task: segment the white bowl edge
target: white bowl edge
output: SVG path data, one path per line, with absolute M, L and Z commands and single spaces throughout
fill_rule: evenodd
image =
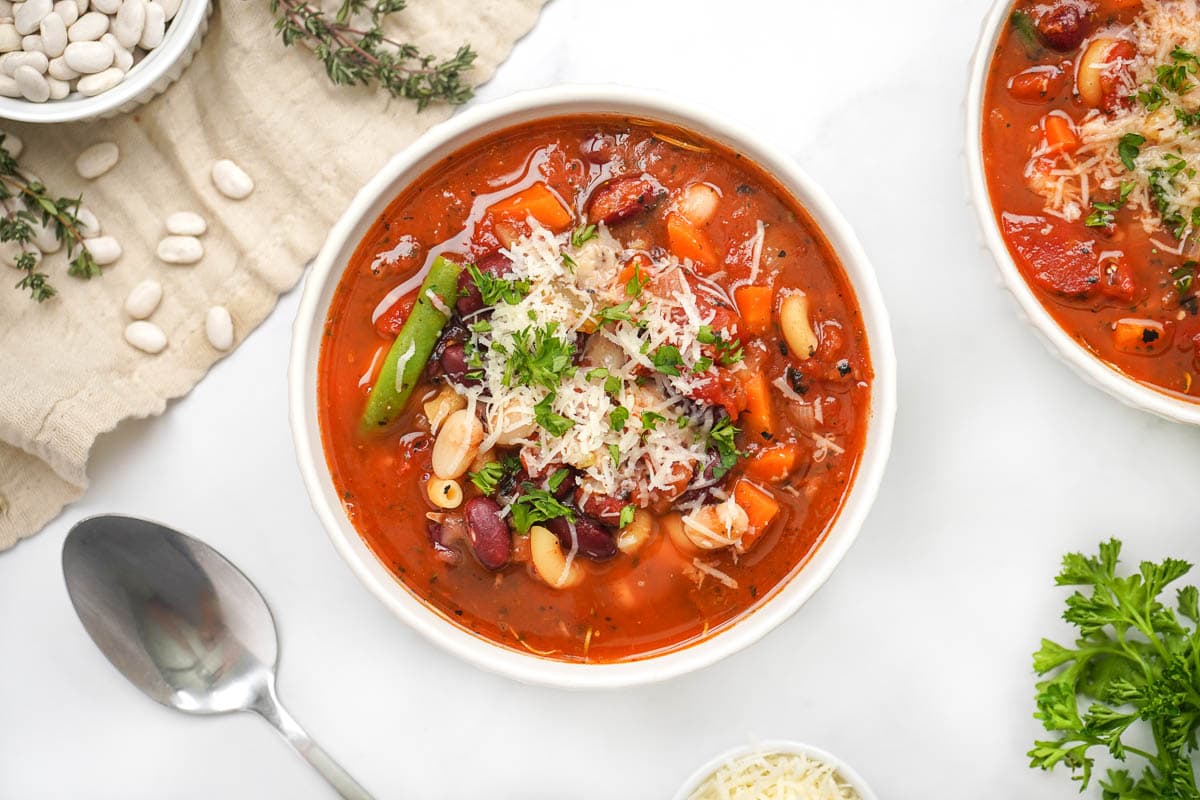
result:
M 896 363 L 887 313 L 872 267 L 852 230 L 823 191 L 784 153 L 707 113 L 655 92 L 617 87 L 568 85 L 524 92 L 466 110 L 428 132 L 396 156 L 359 192 L 331 231 L 306 280 L 295 323 L 289 371 L 290 419 L 300 470 L 316 513 L 339 553 L 371 591 L 398 616 L 430 640 L 477 666 L 527 683 L 572 688 L 610 688 L 662 681 L 706 666 L 753 643 L 793 614 L 827 579 L 856 538 L 877 493 L 890 451 L 896 406 Z M 875 377 L 866 446 L 853 485 L 833 526 L 808 562 L 755 611 L 702 642 L 662 655 L 616 664 L 581 664 L 555 661 L 513 651 L 466 632 L 428 608 L 382 565 L 347 519 L 335 494 L 325 459 L 316 412 L 316 368 L 325 314 L 345 263 L 367 227 L 400 189 L 450 152 L 489 133 L 533 119 L 588 112 L 647 117 L 671 122 L 734 145 L 773 176 L 805 207 L 836 252 L 856 294 L 867 331 Z
M 806 755 L 831 767 L 859 794 L 860 800 L 878 800 L 878 797 L 864 779 L 844 761 L 825 750 L 803 743 L 785 740 L 768 740 L 733 748 L 714 757 L 695 770 L 683 784 L 671 800 L 685 800 L 721 767 L 728 763 L 751 755 L 776 753 Z
M 1127 405 L 1172 421 L 1200 425 L 1200 404 L 1176 398 L 1148 386 L 1112 367 L 1072 338 L 1054 319 L 1041 303 L 1022 275 L 1005 242 L 995 217 L 983 167 L 982 140 L 983 101 L 988 71 L 997 40 L 1013 6 L 1013 0 L 995 0 L 985 20 L 970 66 L 965 106 L 966 117 L 964 151 L 969 201 L 976 213 L 984 248 L 991 254 L 1005 287 L 1017 302 L 1024 318 L 1030 321 L 1049 351 L 1070 367 L 1087 382 Z

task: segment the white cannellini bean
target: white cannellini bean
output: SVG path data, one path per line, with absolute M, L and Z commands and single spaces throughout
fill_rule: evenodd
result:
M 781 302 L 779 313 L 779 323 L 781 331 L 793 357 L 802 360 L 810 359 L 820 344 L 808 318 L 809 310 L 808 297 L 801 291 L 797 290 L 786 295 Z
M 88 207 L 80 207 L 76 212 L 76 217 L 79 223 L 80 228 L 80 232 L 86 239 L 93 239 L 99 237 L 102 231 L 100 223 L 95 214 Z
M 13 77 L 17 68 L 21 66 L 30 66 L 40 73 L 44 73 L 48 67 L 49 59 L 41 52 L 33 52 L 15 51 L 0 56 L 0 72 Z
M 568 562 L 556 535 L 544 526 L 536 525 L 529 530 L 530 559 L 539 577 L 550 586 L 559 589 L 571 587 L 579 583 L 583 577 L 583 573 L 576 559 Z
M 161 301 L 163 294 L 163 287 L 157 280 L 147 279 L 136 285 L 130 292 L 125 301 L 124 308 L 127 314 L 135 320 L 146 319 L 156 310 Z
M 69 42 L 97 41 L 108 31 L 110 23 L 109 17 L 99 12 L 88 12 L 79 17 L 75 22 L 68 27 L 68 36 Z
M 15 241 L 8 241 L 6 242 L 0 242 L 0 262 L 9 267 L 16 267 L 18 258 L 24 253 L 28 252 L 33 254 L 35 260 L 35 264 L 40 263 L 43 254 L 33 245 L 24 245 Z
M 254 188 L 254 182 L 244 170 L 231 160 L 222 159 L 213 163 L 211 170 L 212 181 L 217 189 L 226 197 L 237 200 L 243 199 L 251 194 Z
M 74 0 L 58 0 L 53 7 L 53 13 L 57 14 L 68 28 L 79 18 L 79 9 Z
M 114 34 L 110 32 L 103 35 L 100 39 L 100 41 L 110 47 L 113 52 L 113 66 L 127 72 L 131 69 L 134 60 L 132 52 L 128 49 L 122 46 Z
M 0 24 L 0 53 L 5 53 L 19 50 L 21 46 L 21 36 L 12 23 Z
M 50 77 L 62 81 L 70 81 L 80 77 L 80 73 L 69 66 L 66 62 L 64 57 L 60 56 L 50 60 L 47 73 Z
M 96 11 L 110 15 L 115 15 L 118 11 L 121 4 L 121 0 L 91 0 L 91 7 Z
M 168 236 L 161 240 L 157 247 L 156 253 L 159 259 L 168 264 L 185 265 L 194 264 L 202 259 L 204 253 L 202 243 L 195 236 Z
M 718 206 L 720 198 L 718 191 L 709 184 L 701 183 L 694 183 L 685 188 L 678 202 L 679 211 L 687 220 L 697 226 L 702 226 L 708 223 L 714 216 Z
M 53 12 L 44 17 L 40 24 L 40 35 L 43 46 L 43 50 L 49 58 L 54 58 L 62 55 L 68 42 L 66 23 L 59 14 Z
M 80 94 L 87 96 L 94 96 L 109 90 L 121 83 L 125 76 L 125 72 L 118 68 L 114 67 L 95 74 L 87 75 L 79 79 L 76 87 Z
M 451 387 L 447 385 L 434 397 L 423 404 L 423 408 L 432 433 L 436 435 L 442 424 L 451 414 L 466 407 L 466 400 Z
M 56 234 L 53 228 L 42 225 L 39 221 L 31 224 L 33 235 L 33 243 L 45 254 L 52 254 L 58 252 L 61 248 L 63 244 Z
M 14 3 L 10 2 L 10 0 L 0 0 L 0 17 L 2 17 L 10 20 L 13 18 L 14 10 Z
M 150 0 L 153 4 L 158 5 L 163 8 L 165 20 L 168 22 L 174 18 L 180 8 L 182 0 Z
M 105 43 L 98 41 L 79 41 L 70 43 L 65 49 L 64 58 L 68 66 L 82 74 L 89 75 L 105 71 L 112 65 L 114 54 L 112 49 Z
M 17 136 L 4 130 L 3 146 L 13 158 L 19 158 L 23 150 L 23 141 Z
M 162 351 L 167 345 L 167 337 L 160 327 L 150 322 L 139 320 L 131 323 L 125 328 L 124 337 L 129 344 L 140 350 L 149 354 L 156 354 Z
M 86 13 L 89 9 L 89 0 L 75 0 L 77 8 L 77 13 L 81 16 Z
M 32 34 L 23 37 L 21 41 L 21 48 L 26 52 L 32 52 L 45 53 L 45 49 L 41 35 L 36 34 Z
M 122 249 L 118 241 L 113 236 L 100 236 L 92 238 L 85 238 L 83 244 L 92 255 L 96 263 L 102 267 L 113 263 L 119 259 L 122 254 Z
M 69 94 L 71 90 L 70 83 L 64 80 L 60 80 L 52 77 L 45 78 L 50 88 L 50 100 L 58 100 L 66 98 Z
M 30 34 L 37 30 L 42 19 L 51 12 L 53 4 L 52 0 L 27 0 L 18 8 L 14 5 L 14 23 L 18 33 L 25 35 Z
M 93 145 L 84 150 L 77 158 L 75 164 L 77 172 L 82 178 L 90 180 L 98 177 L 106 173 L 116 165 L 119 159 L 119 148 L 114 142 L 101 142 Z
M 22 66 L 17 68 L 13 76 L 23 97 L 29 101 L 39 103 L 46 102 L 50 95 L 50 87 L 43 75 L 30 66 Z
M 201 236 L 207 231 L 207 224 L 205 219 L 197 213 L 184 211 L 174 213 L 168 216 L 165 223 L 167 232 L 172 235 L 191 236 Z
M 457 478 L 464 474 L 475 457 L 483 437 L 483 427 L 477 417 L 465 408 L 449 415 L 436 438 L 431 456 L 432 466 L 435 474 L 442 479 Z
M 212 306 L 207 313 L 205 321 L 205 329 L 208 340 L 215 349 L 223 352 L 229 350 L 234 342 L 234 331 L 232 318 L 228 310 L 222 306 Z
M 123 47 L 131 48 L 137 45 L 141 37 L 146 22 L 146 0 L 123 0 L 113 23 L 112 30 Z
M 165 33 L 166 18 L 163 8 L 153 3 L 144 3 L 145 13 L 144 27 L 137 45 L 143 49 L 150 50 L 156 48 L 162 43 Z
M 0 74 L 0 96 L 11 97 L 13 98 L 22 96 L 14 78 L 7 75 Z

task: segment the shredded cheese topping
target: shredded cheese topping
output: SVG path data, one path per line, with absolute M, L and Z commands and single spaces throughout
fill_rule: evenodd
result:
M 723 765 L 689 796 L 689 800 L 859 800 L 860 796 L 833 767 L 803 754 L 779 753 L 749 755 Z

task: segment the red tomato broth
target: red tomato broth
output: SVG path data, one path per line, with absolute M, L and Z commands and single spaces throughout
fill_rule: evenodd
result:
M 1188 257 L 1167 252 L 1153 241 L 1176 242 L 1170 231 L 1147 232 L 1132 209 L 1121 206 L 1108 226 L 1086 226 L 1084 217 L 1071 222 L 1045 213 L 1044 197 L 1029 186 L 1025 170 L 1044 139 L 1051 156 L 1079 145 L 1073 129 L 1092 108 L 1076 91 L 1077 65 L 1092 41 L 1117 34 L 1143 10 L 1140 0 L 1020 0 L 1011 7 L 1037 21 L 1073 7 L 1087 9 L 1081 34 L 1067 36 L 1060 51 L 1048 45 L 1062 29 L 1048 33 L 1040 26 L 1041 46 L 1031 50 L 1011 22 L 1005 24 L 995 49 L 985 88 L 981 147 L 993 212 L 1013 259 L 1043 307 L 1074 340 L 1112 368 L 1163 393 L 1190 400 L 1200 397 L 1200 382 L 1194 381 L 1200 344 L 1200 319 L 1194 293 L 1177 291 L 1173 272 L 1188 263 Z M 1119 93 L 1105 96 L 1096 112 L 1108 114 L 1113 108 L 1129 108 L 1133 100 Z M 1095 190 L 1096 200 L 1120 202 L 1112 193 Z M 1128 42 L 1118 41 L 1123 56 L 1132 51 Z
M 865 442 L 872 376 L 863 322 L 851 286 L 828 243 L 804 210 L 760 168 L 720 145 L 658 123 L 596 115 L 544 120 L 493 134 L 451 155 L 400 193 L 365 235 L 341 279 L 330 308 L 320 359 L 318 394 L 322 435 L 331 473 L 349 518 L 377 556 L 415 596 L 452 623 L 501 645 L 561 660 L 611 662 L 644 658 L 699 642 L 764 603 L 813 554 L 835 520 L 852 483 Z M 358 425 L 368 387 L 395 330 L 372 323 L 400 298 L 384 298 L 430 264 L 429 251 L 480 219 L 485 193 L 488 205 L 536 181 L 544 181 L 582 221 L 591 190 L 621 172 L 649 175 L 669 190 L 702 180 L 722 194 L 720 213 L 705 230 L 715 252 L 725 255 L 725 284 L 745 283 L 751 268 L 743 246 L 761 218 L 769 232 L 760 271 L 774 288 L 803 287 L 822 338 L 816 357 L 806 362 L 807 397 L 825 397 L 823 433 L 835 436 L 844 453 L 829 451 L 818 463 L 810 440 L 794 473 L 771 489 L 782 510 L 746 554 L 720 553 L 719 568 L 737 580 L 737 588 L 688 576 L 690 556 L 684 555 L 660 532 L 635 554 L 603 562 L 578 560 L 586 575 L 580 585 L 558 591 L 532 575 L 529 564 L 513 562 L 499 572 L 489 572 L 468 555 L 452 567 L 437 558 L 425 531 L 425 513 L 436 510 L 425 495 L 425 482 L 432 476 L 431 443 L 419 402 L 434 383 L 419 386 L 402 417 L 385 434 L 363 437 Z M 637 238 L 656 245 L 667 241 L 662 207 L 613 224 L 612 231 L 623 243 Z M 777 324 L 764 338 L 746 338 L 747 357 L 763 363 L 772 378 L 782 373 L 789 359 L 780 352 Z M 479 259 L 498 248 L 494 226 L 484 222 L 470 241 L 459 241 L 462 258 Z M 377 254 L 395 247 L 401 234 L 417 242 L 417 253 L 373 269 Z M 790 437 L 795 426 L 779 396 L 774 397 L 774 423 Z M 580 154 L 599 147 L 619 156 L 597 165 Z M 739 446 L 753 456 L 765 447 L 743 433 Z M 479 493 L 463 478 L 467 495 Z M 845 363 L 848 375 L 833 367 Z

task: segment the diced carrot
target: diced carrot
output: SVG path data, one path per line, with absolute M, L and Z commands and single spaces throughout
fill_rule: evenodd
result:
M 748 551 L 767 530 L 780 511 L 780 505 L 769 492 L 750 481 L 745 479 L 739 479 L 734 488 L 733 495 L 735 500 L 747 515 L 749 522 L 747 533 L 743 535 L 739 548 L 743 552 Z
M 762 433 L 773 434 L 773 416 L 772 405 L 768 383 L 764 374 L 760 372 L 753 372 L 744 381 L 747 405 L 746 416 L 746 427 L 754 436 L 761 436 Z
M 626 287 L 635 276 L 639 276 L 639 280 L 644 282 L 649 274 L 651 264 L 648 258 L 641 254 L 635 254 L 624 265 L 618 275 L 618 286 Z
M 769 446 L 750 457 L 745 463 L 746 474 L 753 478 L 766 482 L 779 481 L 787 477 L 795 468 L 800 456 L 800 449 L 798 445 L 791 443 L 778 443 Z
M 1131 318 L 1122 318 L 1115 323 L 1113 334 L 1113 343 L 1116 348 L 1125 353 L 1140 355 L 1155 355 L 1169 348 L 1171 344 L 1171 332 L 1161 323 L 1151 319 Z
M 769 287 L 753 286 L 741 286 L 734 291 L 735 300 L 741 319 L 741 327 L 746 333 L 756 336 L 761 336 L 768 333 L 770 326 L 773 292 Z
M 1043 117 L 1043 130 L 1049 152 L 1064 153 L 1072 152 L 1078 148 L 1080 141 L 1074 129 L 1073 123 L 1067 118 L 1058 114 L 1051 114 Z
M 700 266 L 702 270 L 713 271 L 718 267 L 720 260 L 710 240 L 703 230 L 692 223 L 680 214 L 672 212 L 667 215 L 666 222 L 669 250 L 680 259 L 689 259 Z
M 569 227 L 573 219 L 571 212 L 546 183 L 539 182 L 519 192 L 494 204 L 487 210 L 495 218 L 522 221 L 529 215 L 551 230 L 560 231 Z

